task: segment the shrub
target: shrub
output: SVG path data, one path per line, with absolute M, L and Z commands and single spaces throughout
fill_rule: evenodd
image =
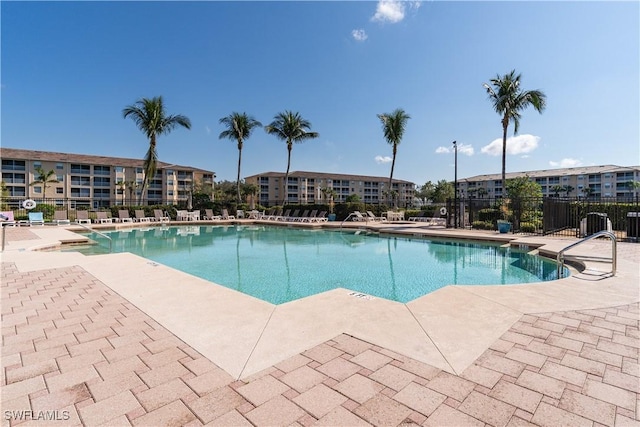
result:
M 532 233 L 536 231 L 537 229 L 536 224 L 532 222 L 521 222 L 520 225 L 520 231 L 526 233 Z
M 473 221 L 472 226 L 473 229 L 486 230 L 494 230 L 495 228 L 494 224 L 492 222 L 488 221 Z

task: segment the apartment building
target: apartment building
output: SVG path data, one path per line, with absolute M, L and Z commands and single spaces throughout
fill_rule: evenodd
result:
M 335 202 L 343 202 L 349 195 L 357 195 L 363 202 L 372 204 L 383 203 L 387 201 L 388 177 L 381 177 L 301 171 L 295 171 L 289 173 L 288 182 L 284 185 L 284 173 L 276 172 L 267 172 L 245 178 L 245 182 L 257 185 L 259 189 L 259 203 L 266 206 L 282 203 L 283 198 L 289 203 L 299 203 L 303 204 L 322 203 L 326 201 L 322 192 L 323 188 L 333 189 L 336 193 Z M 399 206 L 410 206 L 413 200 L 415 189 L 415 184 L 408 181 L 393 179 L 392 184 L 392 190 L 396 192 Z
M 559 187 L 568 188 L 570 192 L 562 191 L 558 192 L 560 196 L 578 197 L 588 196 L 598 198 L 634 198 L 640 195 L 640 190 L 635 188 L 630 184 L 635 181 L 640 183 L 640 166 L 627 167 L 612 165 L 603 165 L 599 166 L 591 166 L 510 173 L 505 174 L 507 180 L 519 177 L 527 176 L 533 181 L 540 185 L 544 196 L 555 196 Z M 503 197 L 504 191 L 501 174 L 480 175 L 458 180 L 458 189 L 463 196 L 474 195 L 478 197 Z
M 141 194 L 141 187 L 144 178 L 143 167 L 143 160 L 101 156 L 4 148 L 0 148 L 2 180 L 5 184 L 10 200 L 29 199 L 44 199 L 52 203 L 61 205 L 66 204 L 96 208 L 122 204 L 135 204 L 139 198 L 143 204 L 175 204 L 186 201 L 196 182 L 212 186 L 215 172 L 163 162 L 158 162 L 156 175 L 149 181 L 145 194 Z M 46 184 L 34 183 L 39 180 L 38 168 L 47 173 L 54 170 L 51 180 L 59 181 Z

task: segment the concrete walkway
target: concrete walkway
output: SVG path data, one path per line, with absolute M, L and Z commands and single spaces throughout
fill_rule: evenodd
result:
M 348 298 L 339 290 L 278 307 L 219 289 L 200 288 L 200 282 L 126 254 L 97 257 L 28 251 L 63 239 L 75 239 L 59 227 L 17 228 L 9 234 L 9 250 L 2 255 L 2 393 L 3 425 L 211 425 L 494 425 L 640 425 L 639 304 L 638 245 L 619 244 L 621 271 L 615 278 L 561 280 L 553 288 L 519 287 L 450 287 L 405 305 L 386 301 Z M 215 315 L 205 320 L 188 312 L 202 296 L 205 289 L 217 297 L 204 300 Z M 349 306 L 349 316 L 372 323 L 348 322 L 337 314 Z M 594 242 L 588 250 L 601 253 L 607 250 L 605 242 Z M 394 320 L 404 309 L 414 321 Z M 212 305 L 221 297 L 226 308 Z M 209 321 L 223 322 L 224 328 L 218 328 Z M 420 332 L 404 328 L 416 324 Z M 175 301 L 178 282 L 180 301 Z M 173 289 L 168 302 L 162 299 Z

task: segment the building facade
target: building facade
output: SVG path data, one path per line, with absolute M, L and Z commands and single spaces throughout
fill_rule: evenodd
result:
M 327 202 L 322 190 L 325 188 L 335 190 L 334 202 L 344 202 L 349 195 L 356 195 L 364 202 L 368 204 L 386 203 L 388 199 L 388 178 L 357 175 L 337 174 L 303 171 L 297 171 L 289 173 L 288 182 L 284 185 L 284 173 L 276 172 L 267 172 L 244 178 L 247 183 L 256 185 L 259 189 L 258 196 L 259 203 L 265 206 L 269 206 L 282 203 L 283 199 L 288 203 L 310 204 Z M 415 192 L 415 184 L 408 181 L 393 179 L 392 184 L 393 195 L 397 198 L 398 206 L 405 207 L 411 205 Z
M 144 204 L 176 204 L 187 201 L 196 183 L 203 185 L 213 185 L 214 172 L 180 165 L 158 162 L 156 175 L 149 181 L 144 195 L 141 188 L 144 179 L 143 160 L 76 154 L 5 148 L 0 148 L 2 180 L 6 187 L 10 201 L 23 199 L 45 200 L 49 203 L 60 205 L 82 206 L 96 208 L 128 204 L 137 204 L 139 199 Z M 39 168 L 46 173 L 53 172 L 49 184 L 38 183 L 40 177 Z
M 527 176 L 541 186 L 543 196 L 554 196 L 608 198 L 634 198 L 640 196 L 640 189 L 634 188 L 632 182 L 640 182 L 640 166 L 625 167 L 613 165 L 602 165 L 600 166 L 592 166 L 510 173 L 506 174 L 506 180 Z M 503 196 L 505 191 L 502 183 L 501 174 L 492 174 L 474 176 L 458 180 L 458 192 L 464 197 L 468 196 L 493 198 Z

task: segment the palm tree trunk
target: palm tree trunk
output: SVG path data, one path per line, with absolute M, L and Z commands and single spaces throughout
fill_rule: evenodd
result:
M 502 122 L 503 126 L 503 136 L 502 159 L 502 177 L 501 175 L 502 183 L 502 194 L 504 198 L 506 194 L 506 154 L 507 134 L 507 130 L 509 122 L 508 121 L 508 117 L 505 112 L 505 115 Z
M 239 147 L 238 167 L 237 176 L 237 196 L 238 204 L 242 203 L 241 202 L 240 185 L 241 163 L 241 157 L 242 149 L 243 148 Z
M 284 206 L 285 202 L 288 198 L 288 179 L 290 167 L 290 162 L 292 147 L 292 143 L 290 140 L 287 145 L 288 151 L 288 160 L 287 167 L 284 179 L 283 188 L 283 200 L 282 205 Z
M 396 151 L 396 147 L 394 144 L 393 151 L 393 157 L 392 161 L 391 170 L 389 181 L 389 190 L 388 188 L 389 195 L 389 199 L 390 203 L 393 202 L 393 195 L 392 190 L 393 192 L 392 184 L 392 180 L 395 164 L 397 149 Z

